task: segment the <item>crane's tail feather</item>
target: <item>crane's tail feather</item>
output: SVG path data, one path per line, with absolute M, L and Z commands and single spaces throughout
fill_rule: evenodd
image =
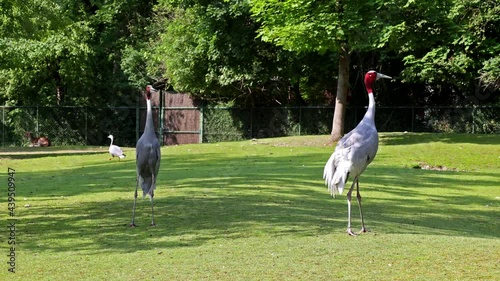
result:
M 139 176 L 139 186 L 140 184 L 142 191 L 143 189 L 143 197 L 144 199 L 147 195 L 151 200 L 151 195 L 154 190 L 156 189 L 156 185 L 153 181 L 152 177 L 144 178 L 141 176 Z
M 334 198 L 338 194 L 342 194 L 344 187 L 349 175 L 349 168 L 344 166 L 335 166 L 335 158 L 333 154 L 332 155 L 325 165 L 323 177 L 330 193 Z
M 323 178 L 325 180 L 325 184 L 328 185 L 330 184 L 327 184 L 331 181 L 335 172 L 336 167 L 335 166 L 334 160 L 334 156 L 333 153 L 325 165 L 324 169 Z
M 332 182 L 336 189 L 336 194 L 342 194 L 346 183 L 349 176 L 349 170 L 347 167 L 341 166 L 337 168 L 336 172 L 333 177 Z
M 123 158 L 127 156 L 124 154 L 117 156 L 122 159 Z

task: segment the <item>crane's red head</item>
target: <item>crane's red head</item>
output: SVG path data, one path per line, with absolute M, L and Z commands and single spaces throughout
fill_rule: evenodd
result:
M 152 85 L 147 85 L 146 88 L 146 97 L 149 101 L 151 97 L 151 92 L 155 92 L 158 91 L 151 86 Z
M 392 79 L 392 77 L 379 73 L 373 70 L 366 72 L 365 78 L 364 80 L 366 89 L 369 94 L 372 94 L 373 92 L 373 83 L 377 80 L 381 78 L 390 79 Z

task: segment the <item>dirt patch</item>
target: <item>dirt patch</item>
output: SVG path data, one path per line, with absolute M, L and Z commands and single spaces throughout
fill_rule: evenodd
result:
M 17 157 L 25 155 L 26 156 L 32 156 L 53 155 L 64 155 L 91 154 L 102 153 L 107 152 L 107 148 L 80 149 L 46 149 L 33 148 L 27 149 L 23 148 L 18 151 L 12 150 L 4 151 L 0 151 L 0 157 Z
M 437 171 L 449 171 L 458 172 L 461 171 L 457 168 L 452 168 L 444 166 L 438 165 L 436 166 L 430 165 L 424 162 L 419 162 L 418 164 L 413 167 L 413 168 L 418 169 L 428 170 Z
M 317 147 L 330 146 L 335 147 L 331 143 L 329 136 L 302 136 L 300 137 L 280 137 L 276 138 L 254 139 L 251 140 L 252 144 L 264 145 L 268 145 L 278 147 L 295 147 L 300 146 L 313 147 Z

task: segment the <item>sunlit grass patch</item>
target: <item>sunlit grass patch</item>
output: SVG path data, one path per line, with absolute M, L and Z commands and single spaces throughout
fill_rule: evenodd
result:
M 323 166 L 333 150 L 326 136 L 309 136 L 211 144 L 184 145 L 162 148 L 162 163 L 155 200 L 155 228 L 149 227 L 151 211 L 148 199 L 138 201 L 136 228 L 129 228 L 135 184 L 135 162 L 132 156 L 121 161 L 109 161 L 106 150 L 101 152 L 54 155 L 7 152 L 9 156 L 0 156 L 0 182 L 7 182 L 7 166 L 16 169 L 16 235 L 17 273 L 9 276 L 24 280 L 129 279 L 192 280 L 362 280 L 494 280 L 498 274 L 500 190 L 500 136 L 382 133 L 378 155 L 359 180 L 363 197 L 366 225 L 371 232 L 352 238 L 345 233 L 347 214 L 345 194 L 334 199 L 330 197 L 321 177 Z M 419 163 L 456 168 L 456 171 L 428 170 L 414 167 Z M 356 229 L 360 224 L 355 206 L 353 225 Z M 1 212 L 4 223 L 8 217 L 7 212 Z M 133 156 L 133 148 L 125 148 Z M 5 241 L 1 248 L 8 249 Z

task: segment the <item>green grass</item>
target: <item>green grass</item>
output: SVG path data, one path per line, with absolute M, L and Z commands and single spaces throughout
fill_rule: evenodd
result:
M 2 274 L 11 280 L 347 280 L 493 280 L 499 277 L 500 227 L 500 135 L 399 134 L 382 134 L 378 155 L 360 179 L 366 225 L 371 232 L 352 238 L 345 233 L 347 216 L 345 194 L 335 199 L 330 198 L 322 179 L 323 166 L 333 150 L 326 136 L 295 137 L 224 143 L 164 147 L 155 201 L 156 228 L 150 227 L 150 200 L 139 200 L 136 219 L 137 228 L 129 228 L 135 183 L 134 148 L 125 149 L 125 161 L 109 161 L 105 148 L 78 148 L 79 154 L 70 154 L 71 148 L 50 148 L 39 154 L 29 153 L 37 148 L 0 149 L 0 174 L 2 227 L 0 233 Z M 7 218 L 7 167 L 16 169 L 16 274 L 8 274 Z M 445 166 L 456 171 L 427 170 L 416 168 L 423 163 L 432 167 Z M 361 227 L 355 205 L 354 228 Z

